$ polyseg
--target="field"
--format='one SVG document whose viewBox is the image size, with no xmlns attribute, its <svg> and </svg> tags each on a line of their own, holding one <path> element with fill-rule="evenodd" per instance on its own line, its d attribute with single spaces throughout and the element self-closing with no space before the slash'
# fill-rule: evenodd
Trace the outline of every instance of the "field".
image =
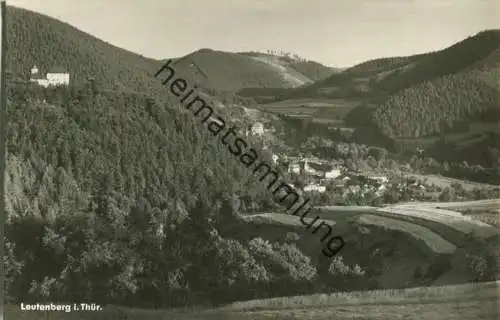
<svg viewBox="0 0 500 320">
<path fill-rule="evenodd" d="M 267 64 L 273 69 L 282 77 L 284 81 L 288 82 L 292 87 L 296 87 L 301 86 L 307 84 L 313 83 L 313 81 L 304 75 L 289 67 L 284 63 L 280 57 L 275 56 L 263 55 L 251 57 L 253 59 Z"/>
<path fill-rule="evenodd" d="M 413 223 L 372 215 L 362 215 L 358 221 L 361 224 L 370 226 L 373 225 L 394 230 L 405 230 L 406 233 L 418 240 L 424 241 L 425 243 L 433 252 L 441 254 L 447 254 L 452 253 L 456 250 L 456 246 L 443 238 L 434 232 L 426 228 Z"/>
<path fill-rule="evenodd" d="M 359 101 L 339 99 L 294 99 L 292 100 L 286 100 L 274 103 L 266 104 L 260 106 L 259 109 L 264 111 L 294 117 L 311 117 L 315 122 L 322 123 L 326 123 L 338 127 L 342 127 L 343 121 L 350 112 L 359 105 Z"/>
<path fill-rule="evenodd" d="M 473 142 L 484 138 L 491 132 L 495 132 L 498 127 L 498 123 L 494 122 L 493 123 L 477 122 L 471 122 L 462 132 L 450 133 L 446 134 L 448 142 L 454 142 L 457 147 L 465 147 Z M 426 146 L 430 146 L 438 141 L 440 137 L 423 137 L 421 138 L 397 138 L 396 140 L 403 143 L 419 145 Z"/>
<path fill-rule="evenodd" d="M 106 319 L 183 320 L 288 320 L 296 319 L 311 320 L 360 319 L 367 320 L 390 320 L 401 319 L 412 320 L 422 319 L 445 320 L 491 320 L 498 319 L 499 314 L 499 282 L 490 282 L 489 283 L 469 284 L 435 287 L 424 287 L 401 290 L 382 290 L 300 296 L 238 302 L 217 309 L 203 310 L 170 311 L 154 310 L 143 310 L 110 306 L 99 312 L 63 313 L 47 313 L 21 312 L 17 306 L 11 305 L 6 306 L 6 319 L 24 320 L 47 319 L 57 320 L 62 319 L 91 319 L 102 320 Z"/>
<path fill-rule="evenodd" d="M 425 206 L 437 208 L 445 208 L 450 210 L 461 211 L 471 210 L 476 211 L 498 211 L 500 208 L 500 199 L 487 199 L 485 200 L 481 200 L 462 202 L 442 202 L 438 203 L 432 202 L 427 203 L 419 202 L 419 206 Z"/>
<path fill-rule="evenodd" d="M 405 205 L 400 206 L 390 206 L 378 209 L 377 211 L 388 213 L 395 215 L 408 216 L 414 218 L 418 218 L 439 223 L 456 230 L 465 234 L 473 232 L 475 236 L 487 238 L 498 233 L 498 230 L 494 227 L 477 220 L 472 219 L 470 216 L 463 216 L 453 211 L 433 208 Z"/>
<path fill-rule="evenodd" d="M 467 244 L 466 234 L 472 234 L 475 238 L 483 239 L 498 235 L 500 231 L 495 223 L 487 223 L 499 220 L 490 214 L 486 216 L 487 209 L 491 209 L 498 203 L 499 199 L 477 201 L 441 203 L 435 202 L 416 202 L 395 204 L 380 208 L 365 206 L 325 206 L 315 207 L 307 217 L 313 218 L 317 215 L 321 219 L 329 222 L 337 233 L 341 231 L 352 230 L 353 226 L 363 227 L 374 226 L 403 232 L 413 239 L 423 241 L 430 253 L 453 253 L 457 247 L 462 247 Z M 285 214 L 273 213 L 264 213 L 244 217 L 246 221 L 250 223 L 270 224 L 296 228 L 302 226 L 299 217 Z M 482 218 L 477 218 L 480 214 L 468 215 L 455 210 L 461 207 L 470 210 L 481 210 Z"/>
<path fill-rule="evenodd" d="M 468 181 L 445 177 L 437 175 L 428 175 L 410 174 L 418 179 L 427 179 L 427 184 L 433 184 L 441 188 L 450 187 L 454 183 L 458 183 L 462 185 L 464 189 L 469 191 L 475 188 L 486 188 L 491 189 L 498 188 L 498 186 L 490 184 Z"/>
<path fill-rule="evenodd" d="M 244 216 L 244 220 L 248 222 L 256 223 L 271 224 L 287 226 L 302 227 L 303 225 L 301 221 L 300 222 L 300 217 L 287 214 L 275 213 L 264 213 L 258 214 L 248 216 Z M 313 221 L 314 218 L 304 218 L 305 221 L 309 223 Z M 325 220 L 331 225 L 335 224 L 335 222 L 330 220 Z M 319 219 L 316 223 L 318 224 L 323 220 Z"/>
</svg>

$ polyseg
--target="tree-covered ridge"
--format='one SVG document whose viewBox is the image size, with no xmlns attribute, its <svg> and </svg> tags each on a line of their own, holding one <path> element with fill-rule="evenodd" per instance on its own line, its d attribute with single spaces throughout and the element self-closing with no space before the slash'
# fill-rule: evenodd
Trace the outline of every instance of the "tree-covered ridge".
<svg viewBox="0 0 500 320">
<path fill-rule="evenodd" d="M 376 101 L 385 100 L 391 95 L 409 87 L 444 76 L 477 69 L 488 69 L 497 67 L 496 59 L 500 45 L 500 30 L 486 30 L 459 42 L 443 50 L 403 57 L 390 57 L 371 60 L 358 64 L 339 73 L 335 73 L 326 78 L 304 86 L 276 92 L 276 100 L 283 100 L 295 98 L 315 98 L 319 97 L 342 98 L 364 98 Z M 360 91 L 359 83 L 366 87 Z M 324 94 L 324 90 L 332 92 Z"/>
<path fill-rule="evenodd" d="M 405 66 L 425 56 L 425 54 L 420 55 L 416 55 L 404 57 L 396 57 L 375 59 L 360 63 L 354 66 L 349 68 L 344 71 L 347 74 L 359 76 L 367 76 L 372 75 Z"/>
<path fill-rule="evenodd" d="M 444 76 L 458 73 L 486 58 L 496 50 L 500 48 L 500 30 L 486 30 L 465 39 L 449 47 L 442 50 L 427 54 L 417 60 L 414 66 L 402 72 L 394 72 L 377 84 L 377 88 L 393 93 L 416 84 L 436 78 Z"/>
<path fill-rule="evenodd" d="M 459 121 L 469 119 L 485 111 L 498 108 L 498 90 L 483 79 L 488 77 L 478 72 L 472 72 L 442 77 L 434 81 L 429 81 L 412 87 L 390 97 L 386 103 L 378 107 L 373 114 L 373 119 L 376 125 L 387 135 L 391 137 L 422 137 L 442 133 L 451 128 Z"/>
<path fill-rule="evenodd" d="M 140 92 L 149 92 L 154 88 L 160 87 L 150 77 L 161 66 L 160 62 L 153 60 L 114 46 L 93 36 L 79 30 L 68 24 L 38 13 L 14 7 L 9 6 L 7 15 L 8 41 L 8 69 L 16 79 L 27 80 L 32 66 L 36 64 L 42 73 L 55 66 L 60 66 L 66 69 L 70 74 L 72 83 L 80 83 L 94 76 L 101 87 Z"/>
<path fill-rule="evenodd" d="M 98 93 L 91 90 L 53 89 L 34 88 L 25 90 L 18 87 L 13 89 L 8 109 L 9 115 L 9 131 L 7 147 L 10 154 L 32 158 L 32 163 L 42 162 L 63 169 L 77 180 L 84 191 L 92 190 L 91 181 L 97 180 L 104 174 L 111 176 L 115 191 L 130 197 L 144 196 L 155 204 L 159 204 L 166 199 L 157 198 L 160 192 L 167 198 L 171 191 L 175 198 L 184 199 L 186 208 L 190 208 L 189 199 L 192 195 L 212 197 L 205 191 L 197 193 L 207 185 L 213 185 L 209 189 L 215 193 L 236 192 L 247 194 L 254 192 L 247 183 L 249 176 L 248 172 L 234 163 L 229 153 L 219 146 L 192 121 L 189 116 L 156 104 L 153 99 L 140 95 L 111 92 Z M 43 95 L 46 103 L 40 101 L 36 95 Z"/>
</svg>

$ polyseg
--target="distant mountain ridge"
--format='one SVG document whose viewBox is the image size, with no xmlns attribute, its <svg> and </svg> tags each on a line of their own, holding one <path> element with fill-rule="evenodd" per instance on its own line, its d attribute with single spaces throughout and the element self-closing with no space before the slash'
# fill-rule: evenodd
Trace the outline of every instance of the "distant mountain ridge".
<svg viewBox="0 0 500 320">
<path fill-rule="evenodd" d="M 299 88 L 276 91 L 276 100 L 283 100 L 295 98 L 322 98 L 329 97 L 333 98 L 359 96 L 367 96 L 375 94 L 384 94 L 389 95 L 403 89 L 419 83 L 450 74 L 454 74 L 467 69 L 488 67 L 486 64 L 495 65 L 499 54 L 497 50 L 500 48 L 500 30 L 493 29 L 480 32 L 461 41 L 447 48 L 427 53 L 403 57 L 392 57 L 370 60 L 346 69 L 339 73 L 334 73 L 329 77 Z"/>
<path fill-rule="evenodd" d="M 227 91 L 236 92 L 245 88 L 293 88 L 305 85 L 326 77 L 336 72 L 336 70 L 313 61 L 300 61 L 290 58 L 268 54 L 251 52 L 237 53 L 221 51 L 204 48 L 175 59 L 175 64 L 177 68 L 185 70 L 193 80 L 201 86 L 217 91 Z"/>
</svg>

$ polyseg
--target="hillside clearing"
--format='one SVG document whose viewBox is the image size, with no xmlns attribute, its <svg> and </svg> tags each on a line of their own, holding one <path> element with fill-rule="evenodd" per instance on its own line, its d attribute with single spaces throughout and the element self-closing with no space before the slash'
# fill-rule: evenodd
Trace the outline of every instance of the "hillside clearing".
<svg viewBox="0 0 500 320">
<path fill-rule="evenodd" d="M 289 83 L 293 87 L 297 87 L 314 82 L 312 80 L 294 70 L 282 65 L 280 62 L 279 57 L 273 56 L 258 56 L 256 57 L 250 57 L 253 59 L 267 64 L 277 71 L 279 75 L 283 77 L 283 80 Z"/>
<path fill-rule="evenodd" d="M 494 211 L 500 209 L 500 199 L 487 199 L 485 200 L 480 200 L 461 202 L 460 201 L 454 202 L 419 202 L 418 205 L 421 206 L 437 208 L 437 209 L 444 208 L 451 210 L 463 211 L 464 210 L 469 210 L 480 211 L 478 210 L 487 211 Z M 407 203 L 410 205 L 412 203 Z"/>
<path fill-rule="evenodd" d="M 442 176 L 438 175 L 431 175 L 411 174 L 414 178 L 426 180 L 428 184 L 433 184 L 441 188 L 450 187 L 452 184 L 457 183 L 461 185 L 464 189 L 469 191 L 475 188 L 485 188 L 490 189 L 499 188 L 499 186 L 491 184 L 475 182 L 466 180 L 461 180 Z"/>
<path fill-rule="evenodd" d="M 384 213 L 390 213 L 396 215 L 415 217 L 430 221 L 437 222 L 454 229 L 463 233 L 472 233 L 476 236 L 486 238 L 498 234 L 498 230 L 492 226 L 467 216 L 463 216 L 458 213 L 452 211 L 425 207 L 419 207 L 417 203 L 415 206 L 390 206 L 377 209 L 377 211 Z"/>
<path fill-rule="evenodd" d="M 358 222 L 363 225 L 373 225 L 385 228 L 404 232 L 419 240 L 423 241 L 433 252 L 440 254 L 449 254 L 455 252 L 456 246 L 443 238 L 434 232 L 426 228 L 413 223 L 393 219 L 384 217 L 366 214 L 359 217 Z"/>
<path fill-rule="evenodd" d="M 243 217 L 246 222 L 255 223 L 274 224 L 278 225 L 287 226 L 298 227 L 296 226 L 304 227 L 304 224 L 300 220 L 300 216 L 294 216 L 289 214 L 273 213 L 263 213 L 259 214 L 251 215 Z M 323 220 L 319 219 L 316 223 L 317 225 L 322 221 L 324 221 L 330 225 L 334 225 L 336 222 L 329 220 Z M 304 218 L 305 221 L 309 223 L 313 221 L 313 218 Z"/>
</svg>

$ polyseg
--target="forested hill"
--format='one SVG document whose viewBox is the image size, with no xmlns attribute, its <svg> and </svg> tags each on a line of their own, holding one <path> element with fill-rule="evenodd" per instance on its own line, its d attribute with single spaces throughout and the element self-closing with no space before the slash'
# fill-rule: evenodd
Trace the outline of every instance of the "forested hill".
<svg viewBox="0 0 500 320">
<path fill-rule="evenodd" d="M 416 147 L 426 149 L 426 154 L 450 161 L 464 161 L 489 167 L 496 167 L 499 163 L 498 125 L 500 125 L 500 113 L 498 80 L 500 72 L 491 57 L 487 57 L 462 72 L 419 83 L 390 96 L 386 102 L 376 108 L 372 115 L 372 120 L 376 127 L 387 137 L 395 139 L 396 144 L 405 149 L 414 151 Z"/>
<path fill-rule="evenodd" d="M 293 88 L 322 79 L 332 74 L 335 70 L 316 62 L 303 59 L 295 59 L 290 57 L 256 52 L 249 52 L 235 53 L 208 49 L 204 48 L 196 51 L 175 60 L 175 65 L 188 73 L 189 77 L 204 87 L 219 92 L 235 92 L 247 88 L 259 89 L 266 88 Z"/>
<path fill-rule="evenodd" d="M 498 66 L 498 51 L 500 47 L 500 30 L 485 30 L 469 37 L 449 47 L 437 51 L 403 57 L 390 57 L 371 60 L 358 64 L 339 73 L 335 73 L 325 79 L 319 80 L 314 83 L 297 88 L 276 91 L 276 100 L 283 100 L 295 98 L 315 98 L 319 97 L 342 98 L 363 98 L 378 101 L 385 100 L 391 95 L 397 93 L 402 90 L 441 77 L 475 69 L 486 69 Z"/>
<path fill-rule="evenodd" d="M 157 104 L 147 96 L 120 92 L 100 92 L 70 88 L 46 89 L 21 85 L 10 87 L 7 107 L 8 117 L 7 211 L 9 220 L 6 228 L 9 256 L 7 264 L 9 279 L 9 295 L 15 298 L 38 299 L 124 302 L 124 298 L 136 294 L 146 294 L 144 301 L 155 299 L 147 294 L 173 291 L 174 281 L 188 281 L 187 269 L 213 243 L 209 235 L 224 218 L 235 210 L 233 199 L 243 199 L 238 208 L 273 208 L 266 189 L 255 187 L 251 172 L 235 160 L 233 155 L 206 130 L 202 130 L 192 117 Z"/>
<path fill-rule="evenodd" d="M 38 13 L 27 10 L 9 6 L 7 15 L 8 39 L 8 70 L 13 73 L 13 78 L 28 79 L 30 71 L 33 65 L 37 65 L 42 73 L 55 66 L 61 66 L 69 71 L 72 83 L 80 83 L 94 76 L 101 87 L 126 91 L 144 92 L 161 91 L 161 86 L 151 77 L 162 64 L 158 61 L 147 58 L 117 47 L 79 30 L 68 24 Z"/>
<path fill-rule="evenodd" d="M 474 71 L 445 76 L 432 81 L 428 81 L 404 90 L 397 94 L 390 97 L 386 103 L 376 109 L 373 116 L 375 122 L 383 131 L 387 135 L 391 137 L 397 137 L 416 138 L 437 135 L 448 132 L 458 123 L 467 119 L 469 123 L 482 120 L 492 122 L 500 120 L 498 116 L 500 112 L 498 102 L 499 91 L 494 81 L 498 76 L 498 71 L 492 70 L 488 71 Z M 489 114 L 490 117 L 481 117 L 482 114 Z"/>
<path fill-rule="evenodd" d="M 94 78 L 95 85 L 102 90 L 108 89 L 112 91 L 144 94 L 169 107 L 175 107 L 178 103 L 178 99 L 169 92 L 153 75 L 162 67 L 163 62 L 147 58 L 129 51 L 117 47 L 79 30 L 68 24 L 39 13 L 8 6 L 8 69 L 12 74 L 12 80 L 28 80 L 31 68 L 35 65 L 39 68 L 42 74 L 54 66 L 61 66 L 70 72 L 70 82 L 72 86 L 81 86 L 88 81 L 89 77 Z M 189 71 L 183 64 L 175 67 L 177 74 L 188 80 L 191 86 L 195 84 L 203 88 L 203 82 Z M 240 110 L 228 109 L 218 111 L 228 119 L 244 120 L 246 115 Z M 211 91 L 211 95 L 228 103 L 249 103 L 231 95 L 220 95 L 215 91 Z"/>
<path fill-rule="evenodd" d="M 403 70 L 397 70 L 386 77 L 376 86 L 391 93 L 398 91 L 423 82 L 447 75 L 455 74 L 465 70 L 472 65 L 479 67 L 484 59 L 487 59 L 492 53 L 500 48 L 500 30 L 486 30 L 479 33 L 442 50 L 419 56 Z"/>
</svg>

